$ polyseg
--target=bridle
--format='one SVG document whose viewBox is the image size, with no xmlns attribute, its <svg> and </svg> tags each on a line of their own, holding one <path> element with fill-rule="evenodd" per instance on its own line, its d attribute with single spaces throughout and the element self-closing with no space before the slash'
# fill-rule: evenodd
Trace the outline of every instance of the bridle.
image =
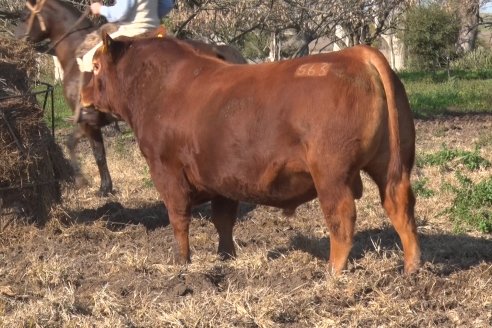
<svg viewBox="0 0 492 328">
<path fill-rule="evenodd" d="M 46 30 L 46 26 L 44 18 L 41 14 L 41 11 L 43 7 L 47 0 L 42 0 L 39 2 L 35 2 L 37 3 L 33 6 L 29 1 L 26 1 L 26 7 L 31 11 L 27 25 L 26 33 L 25 34 L 24 38 L 28 38 L 27 37 L 31 30 L 34 22 L 34 20 L 37 16 L 40 26 L 41 29 L 44 33 Z"/>
<path fill-rule="evenodd" d="M 34 23 L 34 20 L 37 16 L 41 29 L 44 33 L 47 30 L 45 20 L 43 16 L 41 15 L 41 11 L 47 0 L 41 0 L 40 2 L 36 2 L 34 6 L 28 1 L 26 3 L 26 7 L 31 11 L 27 25 L 26 33 L 22 39 L 26 40 L 31 30 Z M 47 53 L 54 48 L 65 38 L 70 34 L 74 32 L 75 27 L 76 27 L 88 16 L 90 12 L 90 8 L 88 6 L 79 19 L 72 25 L 72 27 L 68 30 L 56 41 L 51 44 L 49 48 L 43 52 Z"/>
</svg>

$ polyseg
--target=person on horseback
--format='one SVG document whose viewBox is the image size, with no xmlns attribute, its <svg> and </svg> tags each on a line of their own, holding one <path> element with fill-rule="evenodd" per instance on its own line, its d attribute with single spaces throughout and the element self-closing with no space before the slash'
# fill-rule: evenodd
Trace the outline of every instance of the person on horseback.
<svg viewBox="0 0 492 328">
<path fill-rule="evenodd" d="M 173 9 L 175 5 L 175 1 L 173 0 L 158 0 L 158 15 L 160 19 L 162 19 Z"/>
<path fill-rule="evenodd" d="M 113 6 L 105 6 L 99 2 L 95 2 L 90 5 L 91 14 L 104 16 L 110 24 L 115 22 L 119 29 L 109 35 L 113 38 L 120 36 L 135 36 L 149 31 L 157 27 L 160 23 L 160 19 L 169 13 L 174 6 L 174 0 L 117 0 Z M 92 58 L 95 52 L 103 43 L 100 42 L 86 53 L 81 60 L 78 61 L 81 72 L 92 72 Z"/>
<path fill-rule="evenodd" d="M 92 3 L 89 8 L 92 14 L 104 16 L 109 23 L 102 26 L 99 30 L 89 34 L 77 50 L 77 62 L 81 73 L 79 81 L 79 95 L 81 89 L 89 80 L 93 69 L 92 64 L 92 58 L 97 49 L 102 45 L 101 36 L 101 30 L 107 33 L 113 38 L 120 36 L 125 36 L 130 37 L 139 35 L 155 29 L 159 26 L 161 18 L 168 14 L 174 6 L 175 0 L 116 0 L 113 6 L 106 6 L 99 2 Z M 92 110 L 87 109 L 81 110 L 80 103 L 75 110 L 73 119 L 75 123 L 79 123 L 83 121 L 90 124 L 97 124 L 98 114 Z"/>
</svg>

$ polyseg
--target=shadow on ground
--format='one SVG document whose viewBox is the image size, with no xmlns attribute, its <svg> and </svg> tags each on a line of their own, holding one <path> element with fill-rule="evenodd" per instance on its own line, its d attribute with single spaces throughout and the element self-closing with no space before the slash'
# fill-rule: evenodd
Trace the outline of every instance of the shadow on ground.
<svg viewBox="0 0 492 328">
<path fill-rule="evenodd" d="M 436 274 L 444 276 L 460 270 L 465 270 L 484 262 L 492 264 L 492 239 L 483 238 L 457 234 L 435 233 L 419 233 L 421 243 L 422 257 L 423 264 L 431 263 Z M 108 229 L 115 230 L 121 229 L 128 225 L 143 225 L 147 230 L 152 230 L 169 225 L 169 219 L 164 205 L 160 202 L 151 203 L 134 208 L 125 208 L 120 202 L 109 202 L 96 209 L 85 209 L 68 213 L 69 223 L 88 223 L 100 220 L 106 220 Z M 391 252 L 401 252 L 402 247 L 398 236 L 392 227 L 388 226 L 380 229 L 374 229 L 362 231 L 356 234 L 354 238 L 354 243 L 349 259 L 358 260 L 364 257 L 367 252 L 374 251 L 378 253 Z M 271 261 L 296 250 L 306 252 L 319 259 L 327 262 L 330 246 L 328 237 L 319 238 L 306 235 L 300 232 L 292 231 L 288 245 L 278 245 L 269 251 L 268 257 Z M 192 217 L 210 220 L 211 216 L 210 202 L 194 208 Z M 256 207 L 251 204 L 241 202 L 238 214 L 239 220 L 248 220 L 250 217 L 249 213 Z M 255 225 L 252 229 L 259 229 Z"/>
<path fill-rule="evenodd" d="M 136 225 L 140 224 L 144 226 L 149 230 L 153 230 L 161 227 L 165 227 L 169 225 L 169 219 L 167 211 L 162 202 L 156 202 L 134 208 L 125 208 L 121 203 L 111 201 L 96 209 L 85 209 L 78 211 L 69 212 L 66 219 L 67 223 L 89 223 L 98 220 L 107 220 L 109 229 L 118 229 L 127 225 Z M 209 220 L 211 217 L 211 211 L 210 202 L 194 207 L 192 213 L 193 217 L 199 217 Z M 247 203 L 240 203 L 238 214 L 238 220 L 244 220 L 248 218 L 247 214 L 255 208 L 255 205 Z"/>
<path fill-rule="evenodd" d="M 430 263 L 437 265 L 435 273 L 441 275 L 448 275 L 456 271 L 468 269 L 483 262 L 492 264 L 492 239 L 481 238 L 457 234 L 427 234 L 419 233 L 420 238 L 423 264 Z M 375 251 L 379 252 L 392 251 L 400 251 L 402 247 L 398 236 L 392 227 L 381 229 L 374 229 L 360 232 L 355 235 L 353 247 L 349 259 L 361 259 L 367 251 Z M 330 247 L 328 237 L 318 238 L 308 237 L 302 234 L 298 233 L 290 239 L 290 243 L 288 247 L 283 247 L 270 251 L 269 258 L 274 259 L 293 250 L 298 250 L 306 252 L 319 259 L 327 261 Z"/>
</svg>

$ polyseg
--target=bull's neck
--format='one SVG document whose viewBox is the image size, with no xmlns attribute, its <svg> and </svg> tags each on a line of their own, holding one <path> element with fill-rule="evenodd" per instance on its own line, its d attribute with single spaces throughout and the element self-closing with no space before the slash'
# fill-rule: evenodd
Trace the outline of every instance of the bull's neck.
<svg viewBox="0 0 492 328">
<path fill-rule="evenodd" d="M 141 121 L 144 117 L 141 115 L 145 114 L 136 109 L 141 107 L 133 103 L 131 105 L 129 101 L 123 101 L 123 97 L 117 96 L 112 99 L 119 99 L 115 103 L 114 110 L 115 108 L 114 114 L 117 114 L 117 116 L 128 124 L 134 133 L 136 137 L 139 137 L 141 132 L 139 128 Z"/>
</svg>

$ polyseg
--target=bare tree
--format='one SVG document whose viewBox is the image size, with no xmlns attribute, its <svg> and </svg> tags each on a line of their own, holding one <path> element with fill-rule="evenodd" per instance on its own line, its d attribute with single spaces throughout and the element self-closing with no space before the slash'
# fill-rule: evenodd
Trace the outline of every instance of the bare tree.
<svg viewBox="0 0 492 328">
<path fill-rule="evenodd" d="M 338 41 L 340 46 L 352 46 L 358 44 L 371 44 L 379 38 L 384 33 L 391 29 L 397 28 L 401 18 L 407 7 L 416 1 L 410 0 L 351 0 L 350 10 L 347 14 L 346 20 L 341 25 L 343 32 L 342 36 Z"/>
<path fill-rule="evenodd" d="M 369 44 L 375 41 L 379 36 L 397 23 L 401 14 L 411 0 L 270 0 L 266 1 L 254 0 L 190 0 L 180 3 L 180 8 L 171 15 L 171 27 L 178 35 L 212 40 L 217 42 L 232 43 L 240 44 L 252 36 L 258 39 L 267 38 L 271 41 L 266 46 L 275 58 L 301 56 L 308 54 L 308 45 L 321 37 L 326 37 L 344 47 L 362 43 Z M 341 33 L 336 34 L 337 28 Z"/>
<path fill-rule="evenodd" d="M 457 44 L 458 52 L 465 53 L 474 49 L 475 47 L 478 34 L 478 27 L 481 25 L 488 26 L 492 26 L 492 21 L 483 19 L 480 14 L 480 8 L 492 2 L 491 0 L 435 0 L 435 2 L 439 3 L 448 10 L 456 14 L 460 22 L 460 30 Z"/>
</svg>

